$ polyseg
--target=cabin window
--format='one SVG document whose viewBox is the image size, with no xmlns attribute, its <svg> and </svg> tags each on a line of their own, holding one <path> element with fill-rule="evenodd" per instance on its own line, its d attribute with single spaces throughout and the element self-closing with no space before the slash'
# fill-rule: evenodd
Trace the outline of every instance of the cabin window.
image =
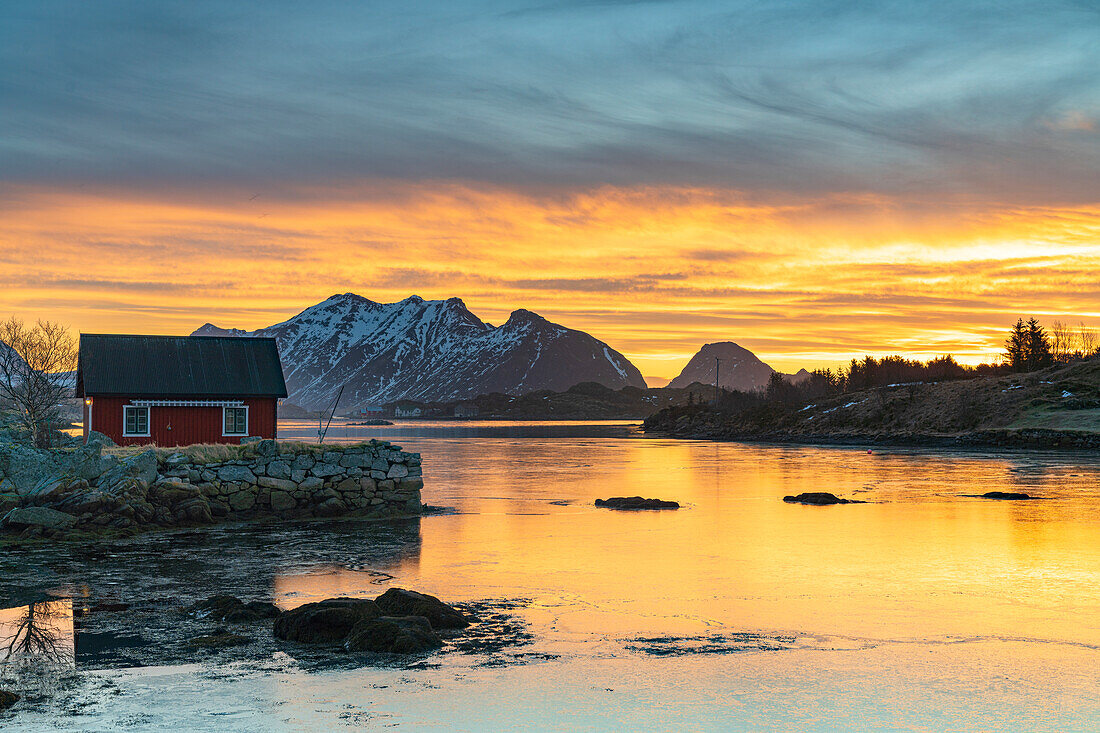
<svg viewBox="0 0 1100 733">
<path fill-rule="evenodd" d="M 248 434 L 248 407 L 223 407 L 224 425 L 223 435 L 228 436 L 244 436 Z"/>
<path fill-rule="evenodd" d="M 124 424 L 123 435 L 134 437 L 147 437 L 150 435 L 149 422 L 149 407 L 128 406 L 124 406 Z"/>
</svg>

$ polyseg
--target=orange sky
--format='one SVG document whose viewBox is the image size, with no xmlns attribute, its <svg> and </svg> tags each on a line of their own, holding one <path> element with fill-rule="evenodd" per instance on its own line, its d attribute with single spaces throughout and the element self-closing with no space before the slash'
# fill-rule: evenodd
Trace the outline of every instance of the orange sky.
<svg viewBox="0 0 1100 733">
<path fill-rule="evenodd" d="M 188 333 L 204 322 L 253 329 L 278 322 L 335 293 L 351 291 L 384 303 L 416 294 L 428 299 L 458 296 L 482 319 L 499 324 L 513 308 L 528 308 L 568 327 L 586 330 L 627 355 L 647 377 L 674 377 L 702 343 L 734 339 L 780 370 L 836 364 L 856 355 L 900 353 L 923 357 L 949 352 L 968 362 L 995 358 L 1009 324 L 1022 314 L 1100 327 L 1100 207 L 1010 207 L 980 202 L 906 201 L 903 206 L 883 196 L 846 194 L 769 201 L 728 190 L 670 187 L 607 187 L 522 194 L 502 187 L 424 182 L 358 185 L 254 195 L 248 189 L 142 196 L 132 191 L 7 185 L 0 190 L 0 313 L 57 319 L 83 332 Z"/>
</svg>

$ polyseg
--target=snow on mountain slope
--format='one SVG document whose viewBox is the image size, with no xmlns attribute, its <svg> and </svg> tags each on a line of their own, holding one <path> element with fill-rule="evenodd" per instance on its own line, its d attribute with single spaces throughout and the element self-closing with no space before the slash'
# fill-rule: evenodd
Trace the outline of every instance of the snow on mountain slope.
<svg viewBox="0 0 1100 733">
<path fill-rule="evenodd" d="M 192 335 L 270 336 L 278 340 L 290 401 L 308 409 L 320 409 L 332 403 L 342 384 L 341 409 L 405 399 L 421 401 L 452 401 L 492 392 L 519 394 L 541 389 L 563 391 L 580 382 L 594 381 L 616 389 L 627 385 L 645 387 L 640 371 L 623 356 L 589 334 L 556 325 L 527 310 L 516 310 L 502 326 L 494 327 L 479 320 L 459 298 L 428 302 L 415 295 L 396 303 L 383 304 L 349 293 L 331 297 L 285 322 L 253 332 L 204 325 Z"/>
</svg>

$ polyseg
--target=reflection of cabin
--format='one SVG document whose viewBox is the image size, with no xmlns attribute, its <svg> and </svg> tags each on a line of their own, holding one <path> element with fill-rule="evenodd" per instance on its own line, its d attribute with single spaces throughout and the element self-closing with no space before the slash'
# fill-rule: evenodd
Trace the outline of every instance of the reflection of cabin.
<svg viewBox="0 0 1100 733">
<path fill-rule="evenodd" d="M 479 410 L 478 406 L 472 403 L 460 403 L 454 407 L 454 417 L 459 418 L 468 418 L 477 417 L 479 414 Z"/>
<path fill-rule="evenodd" d="M 407 418 L 420 417 L 423 413 L 423 409 L 417 405 L 396 405 L 394 413 L 397 418 Z"/>
<path fill-rule="evenodd" d="M 276 438 L 277 429 L 277 402 L 287 396 L 281 363 L 274 339 L 267 338 L 98 335 L 81 335 L 75 396 L 84 398 L 84 436 L 93 430 L 103 433 L 120 445 L 149 444 L 172 446 L 199 443 L 238 443 L 245 437 Z"/>
</svg>

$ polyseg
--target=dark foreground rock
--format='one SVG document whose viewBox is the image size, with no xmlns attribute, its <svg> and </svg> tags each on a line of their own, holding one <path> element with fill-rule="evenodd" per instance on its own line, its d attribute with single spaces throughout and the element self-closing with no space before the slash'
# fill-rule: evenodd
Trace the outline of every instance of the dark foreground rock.
<svg viewBox="0 0 1100 733">
<path fill-rule="evenodd" d="M 18 695 L 4 690 L 0 690 L 0 712 L 6 710 L 16 704 L 21 699 Z"/>
<path fill-rule="evenodd" d="M 998 500 L 1023 500 L 1034 499 L 1030 495 L 1025 493 L 1009 492 L 992 491 L 981 495 L 979 498 L 993 499 Z"/>
<path fill-rule="evenodd" d="M 783 502 L 820 506 L 842 504 L 852 504 L 867 503 L 862 501 L 839 498 L 833 494 L 825 492 L 811 492 L 800 494 L 796 496 L 783 496 Z"/>
<path fill-rule="evenodd" d="M 375 601 L 379 609 L 388 616 L 423 617 L 429 621 L 433 629 L 459 629 L 469 627 L 469 622 L 460 612 L 433 596 L 399 588 L 391 588 Z"/>
<path fill-rule="evenodd" d="M 76 525 L 77 518 L 67 513 L 47 507 L 32 506 L 12 509 L 0 520 L 0 527 L 16 529 L 25 529 L 31 527 L 39 527 L 45 529 L 67 529 Z"/>
<path fill-rule="evenodd" d="M 360 622 L 350 632 L 344 645 L 347 651 L 404 654 L 415 654 L 427 652 L 442 647 L 443 641 L 435 632 L 432 625 L 427 618 L 420 616 L 387 616 Z"/>
<path fill-rule="evenodd" d="M 594 506 L 616 509 L 641 510 L 656 509 L 677 509 L 681 506 L 677 503 L 679 502 L 633 496 L 635 497 L 613 497 L 606 499 L 597 499 Z"/>
<path fill-rule="evenodd" d="M 374 601 L 366 599 L 335 598 L 307 604 L 281 614 L 276 620 L 274 626 L 274 637 L 284 640 L 310 644 L 343 642 L 351 631 L 358 623 L 382 617 L 383 613 Z"/>
<path fill-rule="evenodd" d="M 224 595 L 219 595 L 193 605 L 187 609 L 188 614 L 196 618 L 206 618 L 219 622 L 243 624 L 248 623 L 255 623 L 268 619 L 277 618 L 281 613 L 280 609 L 273 604 L 268 602 L 258 601 L 244 602 L 234 596 Z"/>
</svg>

